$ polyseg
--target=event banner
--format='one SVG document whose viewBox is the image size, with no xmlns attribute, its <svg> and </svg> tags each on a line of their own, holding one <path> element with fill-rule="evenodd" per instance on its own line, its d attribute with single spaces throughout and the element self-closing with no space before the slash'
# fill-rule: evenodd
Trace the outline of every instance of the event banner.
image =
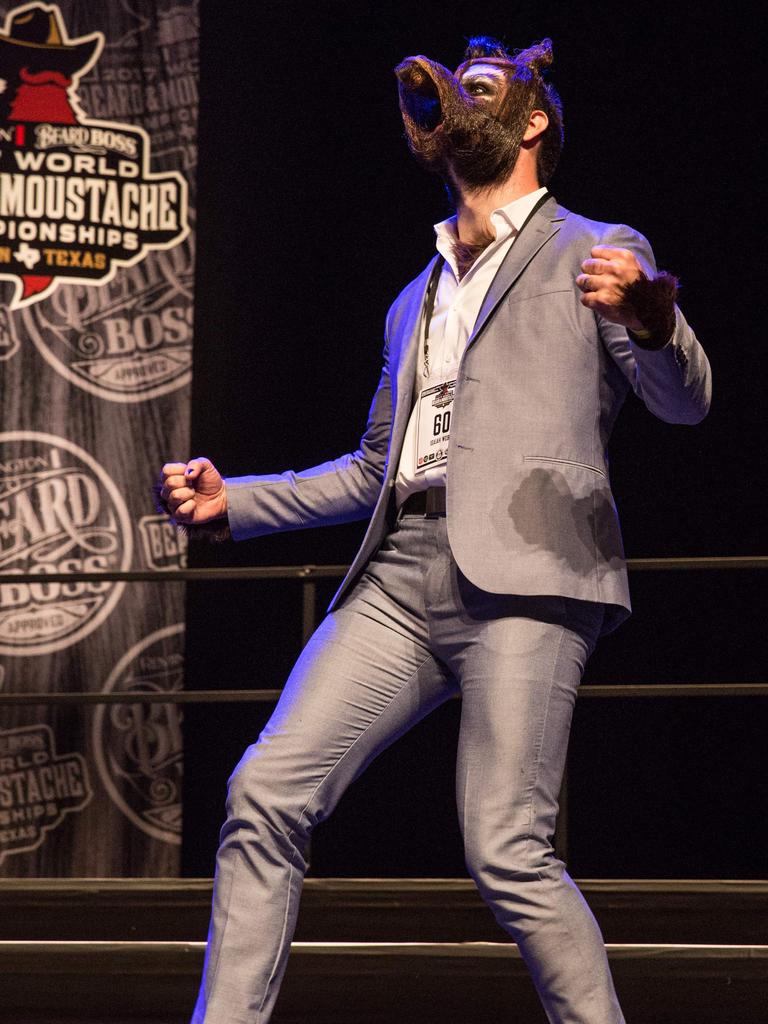
<svg viewBox="0 0 768 1024">
<path fill-rule="evenodd" d="M 46 575 L 177 569 L 186 565 L 184 541 L 153 507 L 152 486 L 162 462 L 186 455 L 189 443 L 199 23 L 196 0 L 62 0 L 50 3 L 0 4 L 0 372 L 3 378 L 0 435 L 0 693 L 26 696 L 25 704 L 0 704 L 0 874 L 7 876 L 173 875 L 178 872 L 181 826 L 182 750 L 179 705 L 150 699 L 183 686 L 184 588 L 179 582 L 46 582 Z M 148 700 L 101 704 L 35 702 L 35 694 L 145 692 Z M 14 582 L 14 576 L 33 574 L 38 580 Z"/>
</svg>

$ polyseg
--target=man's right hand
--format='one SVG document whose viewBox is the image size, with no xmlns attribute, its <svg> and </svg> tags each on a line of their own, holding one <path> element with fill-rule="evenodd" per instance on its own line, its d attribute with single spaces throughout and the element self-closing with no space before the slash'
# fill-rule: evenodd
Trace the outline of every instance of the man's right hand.
<svg viewBox="0 0 768 1024">
<path fill-rule="evenodd" d="M 187 525 L 198 525 L 227 516 L 227 500 L 224 480 L 208 458 L 200 457 L 185 463 L 167 463 L 162 468 L 160 478 L 160 497 L 166 505 L 172 517 L 177 523 Z"/>
</svg>

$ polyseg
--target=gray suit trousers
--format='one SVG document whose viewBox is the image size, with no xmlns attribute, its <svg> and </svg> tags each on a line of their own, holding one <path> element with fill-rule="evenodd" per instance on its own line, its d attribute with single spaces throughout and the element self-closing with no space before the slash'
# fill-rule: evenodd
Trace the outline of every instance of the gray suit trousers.
<svg viewBox="0 0 768 1024">
<path fill-rule="evenodd" d="M 314 825 L 330 814 L 347 787 L 380 752 L 441 703 L 460 691 L 462 700 L 456 791 L 468 869 L 499 923 L 518 944 L 551 1024 L 623 1024 L 598 925 L 551 845 L 573 707 L 584 666 L 601 629 L 603 605 L 564 598 L 496 595 L 479 590 L 462 575 L 451 554 L 444 519 L 402 516 L 349 596 L 325 619 L 300 656 L 274 712 L 257 743 L 248 748 L 230 780 L 226 822 L 221 832 L 206 967 L 192 1024 L 265 1024 L 270 1018 L 289 953 L 306 865 L 305 852 Z"/>
</svg>

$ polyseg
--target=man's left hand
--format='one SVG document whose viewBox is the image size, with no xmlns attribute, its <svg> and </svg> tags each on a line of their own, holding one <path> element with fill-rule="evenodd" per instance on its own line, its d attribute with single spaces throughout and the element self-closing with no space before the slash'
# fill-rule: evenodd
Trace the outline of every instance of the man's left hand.
<svg viewBox="0 0 768 1024">
<path fill-rule="evenodd" d="M 634 254 L 628 249 L 605 246 L 596 246 L 591 249 L 591 258 L 584 261 L 581 265 L 583 273 L 576 277 L 576 284 L 583 293 L 581 300 L 582 304 L 600 314 L 608 320 L 634 331 L 643 330 L 643 325 L 629 306 L 625 303 L 624 288 L 642 275 L 643 269 Z"/>
</svg>

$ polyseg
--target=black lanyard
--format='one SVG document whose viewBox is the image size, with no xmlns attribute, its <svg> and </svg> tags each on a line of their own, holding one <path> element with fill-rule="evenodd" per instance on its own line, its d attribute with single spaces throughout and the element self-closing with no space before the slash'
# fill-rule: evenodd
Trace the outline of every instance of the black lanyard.
<svg viewBox="0 0 768 1024">
<path fill-rule="evenodd" d="M 429 332 L 434 311 L 439 280 L 445 261 L 443 255 L 438 255 L 432 268 L 426 292 L 424 310 L 424 340 L 423 345 L 424 367 L 423 376 L 429 376 Z M 534 206 L 516 234 L 513 245 L 517 242 L 524 229 L 542 205 L 551 197 L 551 193 L 546 190 Z"/>
<path fill-rule="evenodd" d="M 424 312 L 424 333 L 423 350 L 424 364 L 423 377 L 429 377 L 429 331 L 433 315 L 440 275 L 445 262 L 443 255 L 439 255 L 436 259 L 430 275 L 426 294 Z"/>
</svg>

